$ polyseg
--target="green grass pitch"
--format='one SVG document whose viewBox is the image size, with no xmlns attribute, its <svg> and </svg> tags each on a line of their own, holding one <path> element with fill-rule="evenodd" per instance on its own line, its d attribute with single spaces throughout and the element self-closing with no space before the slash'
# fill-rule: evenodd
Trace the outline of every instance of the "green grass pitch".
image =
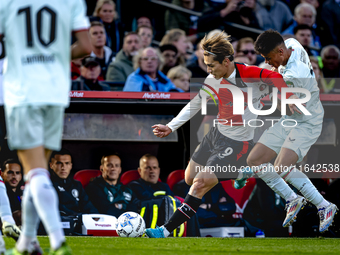
<svg viewBox="0 0 340 255">
<path fill-rule="evenodd" d="M 277 255 L 282 254 L 340 254 L 340 239 L 316 238 L 173 238 L 159 239 L 137 238 L 101 237 L 67 237 L 67 241 L 72 250 L 74 255 L 92 254 L 97 255 L 122 254 L 127 255 L 133 254 L 140 255 L 144 254 L 148 255 L 155 254 L 160 255 L 167 254 L 171 255 L 176 254 L 186 255 L 193 254 L 207 254 L 211 255 L 218 254 L 273 254 Z M 40 244 L 47 255 L 49 242 L 47 237 L 39 237 Z M 11 239 L 4 237 L 7 249 L 14 247 L 15 242 Z"/>
</svg>

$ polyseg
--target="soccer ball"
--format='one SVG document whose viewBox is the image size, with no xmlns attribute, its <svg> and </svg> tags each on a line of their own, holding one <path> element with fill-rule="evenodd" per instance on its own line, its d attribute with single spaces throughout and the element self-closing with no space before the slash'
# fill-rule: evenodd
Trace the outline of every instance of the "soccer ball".
<svg viewBox="0 0 340 255">
<path fill-rule="evenodd" d="M 118 235 L 121 237 L 140 237 L 143 235 L 145 228 L 145 224 L 144 220 L 138 213 L 132 212 L 126 212 L 119 216 L 119 217 L 117 221 L 117 226 L 116 230 Z"/>
</svg>

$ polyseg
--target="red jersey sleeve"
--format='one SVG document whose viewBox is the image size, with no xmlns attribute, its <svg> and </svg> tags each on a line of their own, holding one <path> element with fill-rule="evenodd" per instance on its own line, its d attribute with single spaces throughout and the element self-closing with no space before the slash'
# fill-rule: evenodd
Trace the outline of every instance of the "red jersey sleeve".
<svg viewBox="0 0 340 255">
<path fill-rule="evenodd" d="M 281 93 L 281 89 L 285 87 L 287 88 L 288 87 L 283 78 L 282 75 L 276 72 L 266 69 L 262 69 L 260 75 L 261 81 L 271 86 L 276 86 Z M 286 93 L 287 98 L 288 98 L 294 94 L 292 93 L 288 92 L 290 93 Z"/>
</svg>

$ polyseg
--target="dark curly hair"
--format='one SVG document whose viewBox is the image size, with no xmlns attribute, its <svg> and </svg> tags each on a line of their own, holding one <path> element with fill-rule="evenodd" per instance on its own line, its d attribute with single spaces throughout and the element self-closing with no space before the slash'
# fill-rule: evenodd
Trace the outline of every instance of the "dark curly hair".
<svg viewBox="0 0 340 255">
<path fill-rule="evenodd" d="M 254 47 L 257 54 L 267 55 L 268 54 L 278 46 L 284 43 L 284 41 L 280 33 L 274 30 L 268 30 L 260 34 L 255 42 Z"/>
</svg>

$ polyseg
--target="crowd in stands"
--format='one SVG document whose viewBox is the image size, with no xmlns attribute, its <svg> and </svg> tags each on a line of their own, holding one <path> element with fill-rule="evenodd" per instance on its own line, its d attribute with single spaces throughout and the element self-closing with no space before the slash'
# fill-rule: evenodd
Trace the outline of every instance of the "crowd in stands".
<svg viewBox="0 0 340 255">
<path fill-rule="evenodd" d="M 104 214 L 118 217 L 126 211 L 132 211 L 142 214 L 149 228 L 156 217 L 158 225 L 164 223 L 172 215 L 174 202 L 178 207 L 188 192 L 190 187 L 184 181 L 184 170 L 177 170 L 170 173 L 166 181 L 160 179 L 161 168 L 156 156 L 149 154 L 142 155 L 139 162 L 135 162 L 136 170 L 124 171 L 121 166 L 121 156 L 115 152 L 103 155 L 98 165 L 97 177 L 82 177 L 82 182 L 78 181 L 72 170 L 72 154 L 64 148 L 59 151 L 53 151 L 49 163 L 51 180 L 59 198 L 59 209 L 62 220 L 67 220 L 71 218 L 77 218 L 81 221 L 83 214 Z M 215 227 L 244 227 L 246 236 L 254 236 L 259 229 L 264 230 L 267 236 L 308 236 L 318 236 L 318 219 L 315 212 L 316 208 L 309 206 L 302 211 L 293 233 L 289 233 L 287 229 L 282 227 L 282 221 L 285 216 L 284 206 L 286 202 L 275 193 L 260 179 L 251 178 L 245 189 L 237 190 L 233 187 L 233 180 L 226 180 L 219 183 L 204 196 L 196 215 L 185 224 L 186 236 L 200 236 L 200 228 Z M 21 199 L 24 188 L 22 166 L 18 160 L 11 158 L 4 162 L 1 175 L 5 182 L 13 216 L 17 225 L 21 226 Z M 340 206 L 339 180 L 317 178 L 311 180 L 328 200 Z M 325 236 L 336 236 L 340 233 L 331 232 Z M 155 217 L 154 205 L 158 207 L 158 213 Z"/>
<path fill-rule="evenodd" d="M 322 93 L 340 93 L 340 83 L 335 79 L 340 77 L 340 31 L 336 28 L 340 21 L 340 3 L 336 0 L 297 0 L 293 1 L 277 0 L 225 0 L 160 0 L 178 8 L 166 8 L 160 5 L 144 0 L 140 1 L 137 5 L 138 12 L 129 12 L 128 7 L 129 1 L 98 0 L 95 5 L 95 1 L 88 1 L 88 13 L 91 24 L 89 32 L 93 49 L 91 56 L 95 58 L 101 69 L 100 75 L 97 76 L 98 71 L 87 72 L 91 78 L 85 78 L 86 69 L 80 65 L 81 60 L 72 61 L 72 78 L 75 84 L 73 90 L 99 90 L 185 92 L 189 91 L 186 81 L 195 78 L 205 78 L 208 74 L 203 59 L 203 52 L 200 46 L 200 41 L 205 35 L 212 36 L 211 30 L 224 31 L 230 35 L 235 51 L 235 61 L 268 68 L 272 68 L 264 63 L 264 59 L 254 51 L 254 41 L 259 33 L 248 29 L 268 30 L 273 29 L 278 31 L 286 38 L 294 38 L 301 43 L 314 62 L 314 69 L 317 69 L 319 85 Z M 244 28 L 231 26 L 230 22 L 244 26 Z M 132 18 L 132 22 L 127 21 Z"/>
</svg>

